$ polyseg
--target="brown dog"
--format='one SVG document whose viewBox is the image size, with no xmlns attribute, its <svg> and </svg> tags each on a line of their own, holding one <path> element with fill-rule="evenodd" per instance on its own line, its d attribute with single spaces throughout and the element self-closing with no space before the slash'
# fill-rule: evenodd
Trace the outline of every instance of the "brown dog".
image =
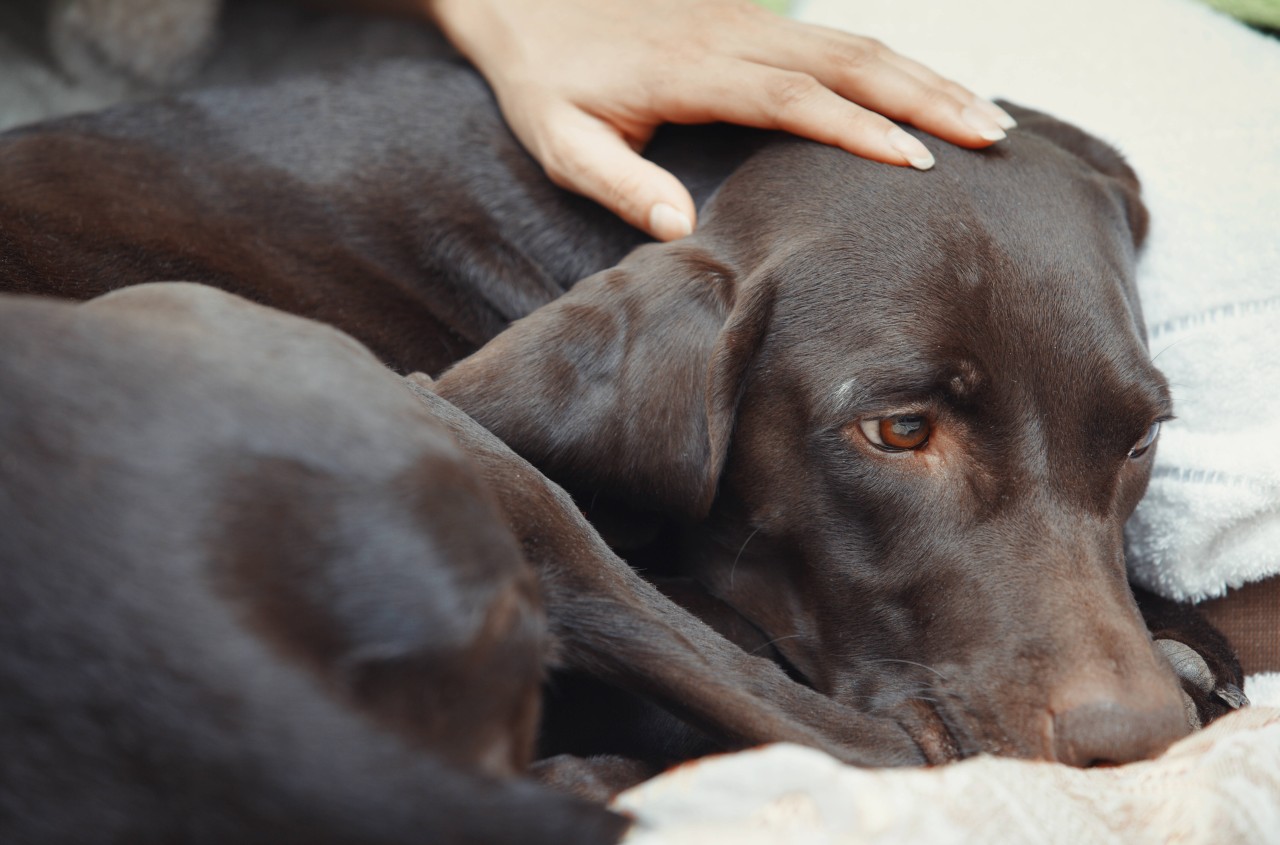
<svg viewBox="0 0 1280 845">
<path fill-rule="evenodd" d="M 1164 659 L 1153 650 L 1124 578 L 1122 525 L 1145 489 L 1158 424 L 1172 413 L 1167 386 L 1146 355 L 1131 266 L 1146 223 L 1133 174 L 1110 148 L 1057 121 L 1019 109 L 1020 130 L 1003 149 L 980 155 L 944 147 L 936 176 L 877 167 L 814 145 L 779 141 L 737 169 L 703 210 L 701 231 L 677 245 L 644 247 L 518 323 L 442 376 L 439 390 L 585 501 L 661 513 L 685 524 L 659 541 L 708 591 L 760 629 L 797 675 L 838 700 L 901 719 L 924 747 L 1048 757 L 1079 765 L 1147 757 L 1184 731 L 1182 704 Z"/>
<path fill-rule="evenodd" d="M 724 129 L 676 130 L 657 140 L 651 153 L 705 200 L 700 232 L 679 244 L 644 246 L 616 266 L 640 237 L 591 205 L 549 186 L 503 128 L 487 91 L 470 70 L 449 59 L 389 63 L 330 78 L 302 78 L 258 89 L 213 91 L 22 130 L 0 140 L 0 284 L 9 290 L 86 297 L 129 283 L 178 277 L 203 281 L 345 328 L 397 369 L 436 371 L 490 340 L 510 320 L 532 313 L 442 378 L 439 390 L 576 496 L 591 518 L 651 572 L 694 578 L 708 618 L 768 646 L 794 676 L 884 724 L 900 723 L 933 759 L 985 750 L 1086 763 L 1148 757 L 1186 729 L 1176 678 L 1152 645 L 1124 578 L 1121 527 L 1145 488 L 1156 424 L 1170 413 L 1167 389 L 1146 355 L 1131 268 L 1146 225 L 1133 174 L 1109 147 L 1051 118 L 1019 110 L 1022 128 L 997 149 L 969 153 L 937 144 L 936 172 L 903 172 L 792 139 Z M 1179 633 L 1210 660 L 1219 692 L 1187 688 L 1206 719 L 1221 711 L 1240 677 L 1228 648 L 1208 632 Z"/>
<path fill-rule="evenodd" d="M 848 710 L 785 677 L 775 663 L 743 653 L 662 597 L 605 547 L 565 493 L 419 380 L 402 381 L 346 335 L 200 285 L 137 286 L 82 305 L 0 296 L 0 433 L 9 455 L 0 465 L 0 555 L 7 575 L 0 603 L 0 835 L 4 842 L 570 842 L 612 841 L 626 826 L 622 818 L 516 780 L 532 760 L 545 668 L 579 671 L 650 697 L 705 729 L 724 748 L 784 739 L 825 748 L 855 762 L 920 760 L 919 751 L 900 729 Z M 632 780 L 642 773 L 608 760 L 597 767 Z M 573 768 L 562 759 L 543 767 L 554 780 Z"/>
</svg>

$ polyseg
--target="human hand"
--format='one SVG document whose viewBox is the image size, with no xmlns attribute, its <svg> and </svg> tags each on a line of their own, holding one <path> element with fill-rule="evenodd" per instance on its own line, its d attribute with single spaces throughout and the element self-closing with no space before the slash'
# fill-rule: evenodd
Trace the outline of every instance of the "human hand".
<svg viewBox="0 0 1280 845">
<path fill-rule="evenodd" d="M 690 234 L 697 214 L 689 192 L 673 175 L 639 155 L 660 124 L 726 122 L 784 130 L 884 163 L 928 169 L 934 162 L 926 147 L 891 121 L 901 120 L 960 146 L 982 148 L 1004 137 L 1015 122 L 997 106 L 871 39 L 781 18 L 742 0 L 423 0 L 443 31 L 488 79 L 511 130 L 556 184 L 594 199 L 635 226 L 664 241 Z"/>
</svg>

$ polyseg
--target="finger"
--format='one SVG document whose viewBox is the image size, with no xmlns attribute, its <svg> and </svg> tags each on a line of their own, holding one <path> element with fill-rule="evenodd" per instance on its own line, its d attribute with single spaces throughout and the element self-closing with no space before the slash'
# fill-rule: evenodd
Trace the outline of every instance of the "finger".
<svg viewBox="0 0 1280 845">
<path fill-rule="evenodd" d="M 800 38 L 772 40 L 770 49 L 779 64 L 809 73 L 837 94 L 888 117 L 909 123 L 948 141 L 967 147 L 984 147 L 1004 138 L 1006 133 L 995 115 L 975 103 L 972 93 L 896 53 L 877 40 L 815 27 L 798 30 Z"/>
<path fill-rule="evenodd" d="M 1003 129 L 1008 130 L 1017 127 L 1017 121 L 1003 109 L 989 99 L 978 95 L 967 88 L 954 81 L 942 76 L 924 65 L 898 53 L 893 53 L 888 59 L 901 69 L 928 84 L 941 87 L 950 92 L 955 99 L 969 104 L 987 113 Z"/>
<path fill-rule="evenodd" d="M 876 40 L 839 30 L 796 22 L 789 22 L 821 39 L 835 42 L 837 50 L 848 50 L 853 53 L 866 52 L 867 42 L 872 44 L 871 53 L 888 63 L 913 76 L 928 86 L 943 88 L 959 102 L 967 103 L 974 99 L 983 99 L 964 86 L 939 74 L 923 64 L 899 53 Z M 995 105 L 986 100 L 989 105 Z"/>
<path fill-rule="evenodd" d="M 697 77 L 697 86 L 684 86 L 665 93 L 658 104 L 665 119 L 682 123 L 722 121 L 769 129 L 778 129 L 844 149 L 857 155 L 886 163 L 928 169 L 935 161 L 925 146 L 885 117 L 854 104 L 809 75 L 739 60 L 722 60 L 704 65 Z"/>
<path fill-rule="evenodd" d="M 674 240 L 692 233 L 696 215 L 693 199 L 687 190 L 672 174 L 640 156 L 629 141 L 615 128 L 601 119 L 565 104 L 548 110 L 545 116 L 546 129 L 534 143 L 527 145 L 556 185 L 591 198 L 634 226 L 663 241 Z"/>
</svg>

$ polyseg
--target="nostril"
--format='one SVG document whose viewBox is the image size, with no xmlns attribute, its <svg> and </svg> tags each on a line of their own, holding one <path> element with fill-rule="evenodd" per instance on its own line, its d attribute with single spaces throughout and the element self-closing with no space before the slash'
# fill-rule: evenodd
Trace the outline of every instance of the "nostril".
<svg viewBox="0 0 1280 845">
<path fill-rule="evenodd" d="M 1053 716 L 1054 737 L 1053 752 L 1058 761 L 1077 767 L 1092 767 L 1116 765 L 1154 757 L 1188 731 L 1180 703 L 1140 707 L 1108 699 L 1102 699 L 1079 704 Z"/>
</svg>

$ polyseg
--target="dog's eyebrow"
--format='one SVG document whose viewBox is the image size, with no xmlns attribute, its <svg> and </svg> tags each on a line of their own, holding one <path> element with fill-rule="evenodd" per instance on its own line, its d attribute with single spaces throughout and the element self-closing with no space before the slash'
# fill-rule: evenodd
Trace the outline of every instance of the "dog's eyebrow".
<svg viewBox="0 0 1280 845">
<path fill-rule="evenodd" d="M 819 412 L 831 418 L 833 422 L 845 422 L 852 415 L 872 409 L 887 409 L 896 406 L 909 406 L 938 397 L 939 373 L 932 370 L 916 372 L 875 375 L 866 373 L 860 376 L 848 378 L 830 392 L 819 404 Z"/>
<path fill-rule="evenodd" d="M 1166 390 L 1162 389 L 1151 406 L 1151 410 L 1154 412 L 1152 419 L 1157 421 L 1166 422 L 1175 418 L 1173 401 Z"/>
<path fill-rule="evenodd" d="M 1138 397 L 1146 411 L 1156 419 L 1172 419 L 1174 415 L 1174 404 L 1171 392 L 1163 377 L 1157 373 L 1149 378 L 1144 378 L 1130 385 L 1123 393 L 1128 396 Z"/>
<path fill-rule="evenodd" d="M 829 398 L 833 410 L 843 407 L 849 404 L 854 395 L 857 382 L 857 378 L 850 378 L 845 381 L 832 392 Z"/>
</svg>

